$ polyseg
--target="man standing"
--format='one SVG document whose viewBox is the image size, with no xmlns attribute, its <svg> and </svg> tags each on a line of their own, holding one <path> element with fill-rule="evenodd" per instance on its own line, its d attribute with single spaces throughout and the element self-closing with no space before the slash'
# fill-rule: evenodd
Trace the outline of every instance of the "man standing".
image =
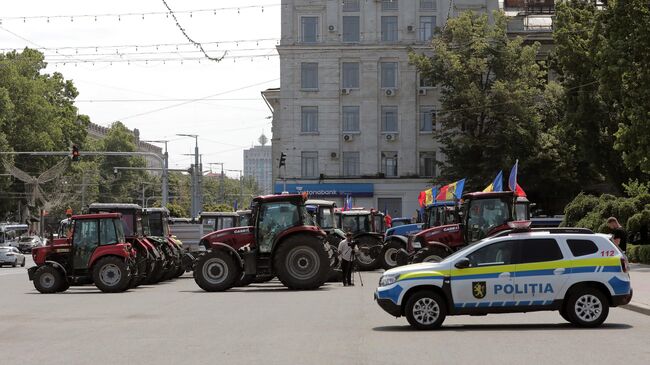
<svg viewBox="0 0 650 365">
<path fill-rule="evenodd" d="M 353 286 L 352 279 L 352 275 L 354 255 L 353 253 L 355 249 L 354 244 L 352 238 L 352 233 L 348 231 L 346 234 L 346 238 L 339 243 L 338 250 L 339 257 L 341 258 L 341 266 L 343 274 L 342 277 L 342 281 L 344 286 Z"/>
<path fill-rule="evenodd" d="M 612 240 L 619 248 L 623 253 L 625 253 L 627 241 L 627 233 L 619 223 L 616 217 L 611 217 L 607 219 L 607 226 L 611 229 L 612 233 Z"/>
</svg>

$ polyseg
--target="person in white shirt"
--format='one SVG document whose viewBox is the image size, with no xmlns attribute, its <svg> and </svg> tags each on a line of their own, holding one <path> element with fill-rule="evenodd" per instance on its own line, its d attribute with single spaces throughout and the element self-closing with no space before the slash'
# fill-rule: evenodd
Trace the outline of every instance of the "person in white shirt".
<svg viewBox="0 0 650 365">
<path fill-rule="evenodd" d="M 352 238 L 352 233 L 348 231 L 346 234 L 346 238 L 339 243 L 338 250 L 339 257 L 341 258 L 341 266 L 343 273 L 343 277 L 342 281 L 344 286 L 353 286 L 352 279 L 353 263 L 354 259 L 357 249 L 354 244 Z"/>
</svg>

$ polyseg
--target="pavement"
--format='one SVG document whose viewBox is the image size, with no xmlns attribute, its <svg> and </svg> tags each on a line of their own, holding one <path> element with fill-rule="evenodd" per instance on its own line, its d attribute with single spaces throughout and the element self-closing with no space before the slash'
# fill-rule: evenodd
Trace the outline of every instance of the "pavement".
<svg viewBox="0 0 650 365">
<path fill-rule="evenodd" d="M 337 283 L 330 283 L 319 290 L 298 292 L 286 290 L 277 280 L 221 293 L 208 293 L 200 290 L 189 273 L 176 280 L 115 294 L 102 294 L 94 286 L 74 287 L 62 294 L 39 295 L 28 280 L 25 268 L 4 268 L 0 269 L 0 323 L 1 365 L 48 364 L 205 364 L 209 363 L 282 365 L 293 364 L 454 364 L 471 363 L 494 364 L 550 363 L 554 364 L 603 363 L 647 364 L 649 358 L 650 316 L 619 308 L 613 308 L 605 324 L 597 329 L 578 329 L 566 323 L 557 312 L 543 312 L 492 315 L 475 317 L 465 316 L 448 317 L 441 330 L 426 332 L 412 330 L 404 318 L 393 318 L 381 310 L 371 298 L 381 273 L 377 272 L 362 273 L 365 286 L 361 287 L 356 273 L 356 287 L 343 287 Z M 647 272 L 647 267 L 634 270 L 634 275 Z"/>
<path fill-rule="evenodd" d="M 623 307 L 646 315 L 650 315 L 650 265 L 638 264 L 632 263 L 630 266 L 630 270 L 631 282 L 633 290 L 633 297 L 631 303 Z"/>
</svg>

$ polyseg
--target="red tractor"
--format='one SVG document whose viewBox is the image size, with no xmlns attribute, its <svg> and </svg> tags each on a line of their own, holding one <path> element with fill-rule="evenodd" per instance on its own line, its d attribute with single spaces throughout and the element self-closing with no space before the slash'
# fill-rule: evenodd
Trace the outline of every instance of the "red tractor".
<svg viewBox="0 0 650 365">
<path fill-rule="evenodd" d="M 28 273 L 29 279 L 33 281 L 35 288 L 42 293 L 53 293 L 66 291 L 71 285 L 80 285 L 93 283 L 99 289 L 104 292 L 121 292 L 128 289 L 131 282 L 132 274 L 135 269 L 135 252 L 125 239 L 120 214 L 109 213 L 107 214 L 91 214 L 74 216 L 69 220 L 71 227 L 67 237 L 55 239 L 49 244 L 45 246 L 34 248 L 32 254 L 36 266 L 29 268 Z"/>
<path fill-rule="evenodd" d="M 231 228 L 210 233 L 201 239 L 201 245 L 210 249 L 198 258 L 194 270 L 194 279 L 201 288 L 207 291 L 225 291 L 236 285 L 244 285 L 253 281 L 257 275 L 268 277 L 277 276 L 287 288 L 303 290 L 315 289 L 324 284 L 328 277 L 330 266 L 325 239 L 326 233 L 314 224 L 305 207 L 305 196 L 296 194 L 287 194 L 256 197 L 252 203 L 252 226 Z"/>
<path fill-rule="evenodd" d="M 529 219 L 529 202 L 526 198 L 518 197 L 511 191 L 504 192 L 476 192 L 463 195 L 457 223 L 434 226 L 409 236 L 406 246 L 406 250 L 402 249 L 397 253 L 397 261 L 400 266 L 410 262 L 414 263 L 423 262 L 436 262 L 441 260 L 461 248 L 469 244 L 502 231 L 510 229 L 507 223 L 513 221 Z"/>
</svg>

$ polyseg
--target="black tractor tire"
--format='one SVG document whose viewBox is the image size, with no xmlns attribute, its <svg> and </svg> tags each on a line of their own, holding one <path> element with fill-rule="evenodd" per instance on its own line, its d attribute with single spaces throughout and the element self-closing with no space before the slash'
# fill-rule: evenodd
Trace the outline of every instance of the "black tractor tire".
<svg viewBox="0 0 650 365">
<path fill-rule="evenodd" d="M 256 274 L 248 274 L 242 273 L 242 274 L 239 279 L 235 285 L 235 287 L 245 287 L 249 285 L 254 282 L 256 278 Z"/>
<path fill-rule="evenodd" d="M 42 266 L 36 270 L 33 280 L 34 286 L 40 293 L 47 294 L 55 293 L 67 283 L 66 279 L 60 270 L 50 265 L 46 265 Z"/>
<path fill-rule="evenodd" d="M 126 291 L 129 287 L 131 282 L 131 272 L 129 267 L 122 258 L 111 256 L 101 258 L 93 265 L 92 272 L 92 276 L 95 286 L 103 292 L 108 293 L 114 293 Z"/>
<path fill-rule="evenodd" d="M 183 263 L 179 260 L 179 261 L 178 265 L 177 270 L 174 276 L 176 278 L 181 277 L 186 271 L 184 265 L 183 267 Z"/>
<path fill-rule="evenodd" d="M 21 267 L 25 267 L 26 261 L 26 259 L 23 259 L 23 262 L 21 263 Z"/>
<path fill-rule="evenodd" d="M 66 280 L 65 279 L 62 283 L 62 285 L 58 288 L 57 292 L 63 292 L 67 291 L 70 287 L 70 283 Z"/>
<path fill-rule="evenodd" d="M 322 240 L 314 236 L 302 234 L 288 237 L 284 240 L 277 249 L 273 258 L 274 269 L 280 281 L 287 287 L 292 290 L 311 290 L 316 289 L 323 285 L 327 280 L 330 269 L 329 259 Z"/>
<path fill-rule="evenodd" d="M 562 318 L 565 320 L 570 323 L 573 323 L 571 318 L 568 315 L 567 310 L 565 305 L 564 305 L 560 308 L 559 312 Z"/>
<path fill-rule="evenodd" d="M 164 261 L 160 260 L 156 260 L 153 268 L 148 274 L 145 280 L 145 284 L 155 284 L 163 280 L 164 274 L 165 274 L 164 267 Z"/>
<path fill-rule="evenodd" d="M 270 281 L 274 279 L 276 277 L 272 275 L 257 275 L 255 278 L 254 283 L 265 283 Z"/>
<path fill-rule="evenodd" d="M 222 250 L 217 249 L 200 256 L 197 260 L 193 273 L 194 279 L 198 286 L 204 290 L 210 292 L 215 292 L 228 290 L 234 286 L 241 276 L 242 269 L 237 261 L 228 253 Z"/>
<path fill-rule="evenodd" d="M 17 263 L 18 259 L 17 259 L 12 263 L 12 267 L 14 267 L 14 269 L 17 265 Z"/>
<path fill-rule="evenodd" d="M 397 254 L 400 249 L 404 248 L 402 243 L 396 239 L 392 239 L 386 243 L 382 249 L 381 260 L 381 264 L 383 269 L 388 270 L 399 266 L 397 262 Z"/>
<path fill-rule="evenodd" d="M 591 287 L 584 287 L 571 291 L 566 302 L 566 314 L 572 324 L 581 327 L 591 328 L 600 326 L 607 318 L 609 311 L 609 301 L 602 291 L 597 288 Z"/>
<path fill-rule="evenodd" d="M 422 290 L 412 295 L 408 300 L 405 307 L 405 314 L 410 325 L 415 328 L 421 330 L 430 330 L 439 328 L 442 324 L 446 316 L 447 310 L 444 299 L 436 292 L 426 290 Z"/>
<path fill-rule="evenodd" d="M 418 251 L 413 257 L 412 263 L 433 262 L 438 262 L 442 261 L 445 257 L 449 256 L 449 252 L 440 247 L 433 246 L 429 247 L 426 247 Z"/>
<path fill-rule="evenodd" d="M 379 254 L 382 250 L 377 250 L 377 247 L 382 245 L 381 239 L 369 235 L 365 235 L 356 239 L 357 245 L 359 251 L 356 255 L 355 261 L 356 267 L 361 271 L 371 271 L 381 267 L 381 255 Z M 373 251 L 378 251 L 378 253 L 374 255 Z"/>
</svg>

